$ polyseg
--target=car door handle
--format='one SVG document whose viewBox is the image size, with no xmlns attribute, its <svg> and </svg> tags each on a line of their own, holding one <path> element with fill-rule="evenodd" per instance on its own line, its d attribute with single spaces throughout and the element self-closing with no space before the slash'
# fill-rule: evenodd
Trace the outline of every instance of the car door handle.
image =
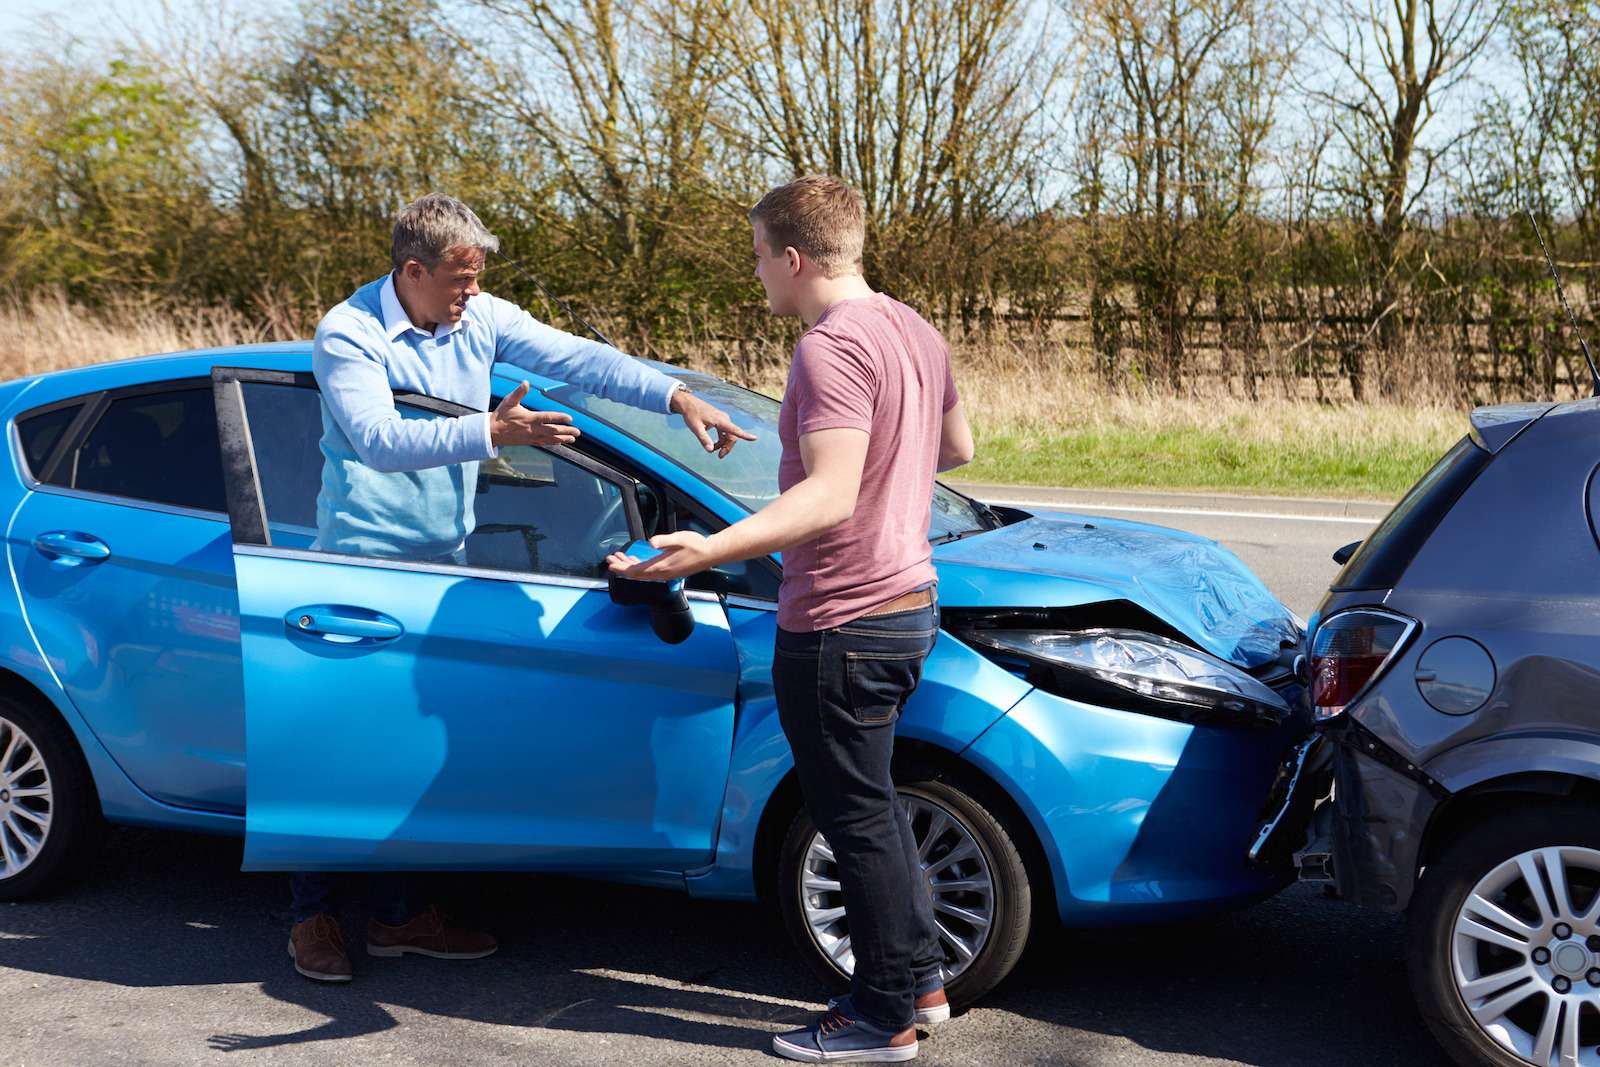
<svg viewBox="0 0 1600 1067">
<path fill-rule="evenodd" d="M 42 553 L 58 560 L 65 559 L 77 563 L 91 563 L 103 561 L 111 556 L 111 550 L 105 543 L 89 534 L 65 531 L 52 531 L 37 535 L 33 541 L 34 547 Z"/>
<path fill-rule="evenodd" d="M 284 620 L 288 628 L 299 633 L 314 634 L 332 639 L 347 638 L 369 643 L 389 641 L 399 637 L 404 633 L 404 627 L 397 621 L 385 615 L 365 609 L 325 605 L 317 605 L 293 609 L 285 615 Z"/>
</svg>

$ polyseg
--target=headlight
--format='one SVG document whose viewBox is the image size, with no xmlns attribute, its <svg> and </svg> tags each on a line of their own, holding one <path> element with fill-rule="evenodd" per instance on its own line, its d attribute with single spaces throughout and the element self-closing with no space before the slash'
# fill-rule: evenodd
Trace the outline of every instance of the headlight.
<svg viewBox="0 0 1600 1067">
<path fill-rule="evenodd" d="M 1131 630 L 1097 629 L 1069 632 L 1030 630 L 980 629 L 966 631 L 961 635 L 1000 658 L 1014 657 L 1023 661 L 1029 682 L 1062 696 L 1183 721 L 1277 726 L 1291 714 L 1288 704 L 1271 689 L 1243 671 L 1208 654 L 1156 635 Z"/>
</svg>

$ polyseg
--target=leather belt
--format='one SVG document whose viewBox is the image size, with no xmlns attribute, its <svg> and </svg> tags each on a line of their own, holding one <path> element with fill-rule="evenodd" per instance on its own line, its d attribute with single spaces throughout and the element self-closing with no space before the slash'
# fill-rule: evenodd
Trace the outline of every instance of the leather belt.
<svg viewBox="0 0 1600 1067">
<path fill-rule="evenodd" d="M 866 613 L 861 617 L 872 617 L 908 611 L 932 606 L 935 600 L 932 587 L 906 593 L 880 605 Z"/>
</svg>

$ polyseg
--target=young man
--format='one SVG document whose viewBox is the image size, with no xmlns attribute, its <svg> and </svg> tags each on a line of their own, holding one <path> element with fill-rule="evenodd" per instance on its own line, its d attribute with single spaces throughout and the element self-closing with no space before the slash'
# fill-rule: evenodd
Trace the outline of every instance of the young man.
<svg viewBox="0 0 1600 1067">
<path fill-rule="evenodd" d="M 939 627 L 928 528 L 934 474 L 971 460 L 974 445 L 951 375 L 948 350 L 939 333 L 908 307 L 871 289 L 861 275 L 864 216 L 862 197 L 838 178 L 813 175 L 771 191 L 751 211 L 756 271 L 775 315 L 798 315 L 809 329 L 796 345 L 781 413 L 780 497 L 759 512 L 708 538 L 690 532 L 661 535 L 650 542 L 661 554 L 643 562 L 617 554 L 610 565 L 632 577 L 666 579 L 781 550 L 784 564 L 773 674 L 781 723 L 790 744 L 807 808 L 836 855 L 856 960 L 850 995 L 834 1002 L 815 1026 L 774 1038 L 774 1050 L 801 1061 L 902 1061 L 917 1056 L 915 1023 L 948 1016 L 940 972 L 943 957 L 912 832 L 897 801 L 890 771 L 896 717 L 917 682 Z"/>
<path fill-rule="evenodd" d="M 464 203 L 434 192 L 400 209 L 393 226 L 390 273 L 364 286 L 325 315 L 316 332 L 312 367 L 324 399 L 323 470 L 316 547 L 326 551 L 447 565 L 464 562 L 465 539 L 473 530 L 472 491 L 478 462 L 495 457 L 501 445 L 571 445 L 580 433 L 566 414 L 534 412 L 520 403 L 529 389 L 525 381 L 489 412 L 493 363 L 509 363 L 647 410 L 678 413 L 705 449 L 725 456 L 738 440 L 751 438 L 723 412 L 694 395 L 671 377 L 604 344 L 582 339 L 539 322 L 514 304 L 480 292 L 477 282 L 487 252 L 497 250 L 499 241 Z M 405 897 L 403 879 L 393 874 L 368 876 L 366 892 L 372 916 L 366 931 L 367 953 L 384 957 L 412 953 L 459 960 L 487 956 L 497 948 L 493 936 L 448 925 L 435 908 L 417 911 Z M 292 922 L 289 951 L 300 974 L 322 981 L 349 981 L 353 973 L 337 916 L 339 880 L 333 873 L 303 872 L 291 876 Z M 417 393 L 477 408 L 480 413 L 442 420 L 402 418 L 393 398 L 399 392 Z"/>
</svg>

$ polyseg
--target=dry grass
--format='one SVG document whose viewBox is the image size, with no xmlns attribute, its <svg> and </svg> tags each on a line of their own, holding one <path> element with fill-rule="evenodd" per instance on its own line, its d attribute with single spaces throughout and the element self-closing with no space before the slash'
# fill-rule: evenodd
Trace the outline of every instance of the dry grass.
<svg viewBox="0 0 1600 1067">
<path fill-rule="evenodd" d="M 1205 488 L 1253 492 L 1391 498 L 1403 491 L 1466 429 L 1466 410 L 1445 404 L 1320 403 L 1292 396 L 1294 383 L 1269 383 L 1260 400 L 1248 400 L 1239 385 L 1215 375 L 1197 379 L 1182 397 L 1150 389 L 1110 389 L 1068 348 L 992 340 L 955 345 L 956 377 L 979 441 L 979 458 L 960 475 L 971 480 L 1063 486 Z M 92 313 L 58 298 L 0 305 L 0 335 L 9 341 L 0 360 L 0 375 L 11 377 L 149 353 L 272 340 L 275 333 L 237 312 L 216 309 L 170 310 L 127 304 Z M 775 396 L 782 392 L 786 361 L 774 345 L 738 371 L 727 362 L 704 360 L 706 367 Z"/>
<path fill-rule="evenodd" d="M 201 347 L 241 344 L 274 339 L 270 330 L 252 323 L 245 315 L 228 309 L 208 308 L 173 310 L 126 303 L 94 312 L 69 304 L 64 297 L 38 297 L 26 303 L 0 302 L 0 337 L 6 338 L 0 354 L 0 378 L 7 379 L 115 359 Z"/>
</svg>

